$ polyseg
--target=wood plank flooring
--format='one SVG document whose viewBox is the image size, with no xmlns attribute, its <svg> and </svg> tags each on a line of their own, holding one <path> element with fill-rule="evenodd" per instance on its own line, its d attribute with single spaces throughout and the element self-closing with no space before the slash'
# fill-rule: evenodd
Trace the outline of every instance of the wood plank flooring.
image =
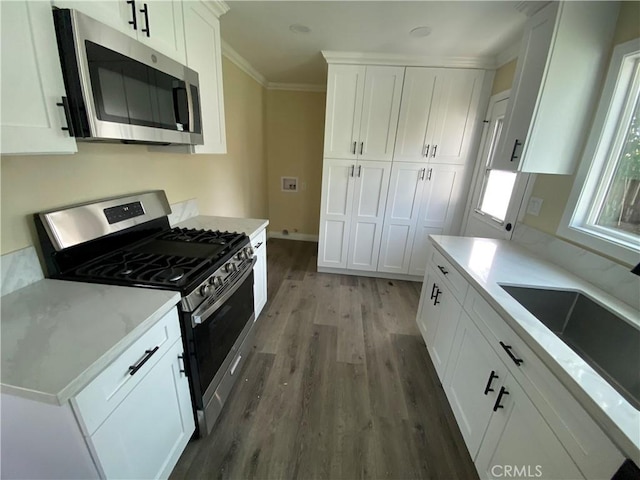
<svg viewBox="0 0 640 480">
<path fill-rule="evenodd" d="M 400 281 L 316 273 L 317 243 L 271 239 L 268 243 L 268 302 L 258 321 L 253 349 L 211 435 L 190 442 L 171 475 L 170 479 L 353 479 L 360 478 L 403 479 L 421 478 L 440 479 L 476 479 L 477 475 L 415 322 L 421 284 Z"/>
</svg>

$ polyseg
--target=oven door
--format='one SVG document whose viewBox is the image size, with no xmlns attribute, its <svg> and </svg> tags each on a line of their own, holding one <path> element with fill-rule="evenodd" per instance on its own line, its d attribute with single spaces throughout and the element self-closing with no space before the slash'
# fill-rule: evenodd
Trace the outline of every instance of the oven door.
<svg viewBox="0 0 640 480">
<path fill-rule="evenodd" d="M 192 321 L 196 319 L 199 323 L 192 322 L 193 343 L 197 373 L 192 380 L 198 383 L 198 390 L 203 398 L 195 399 L 197 409 L 203 409 L 208 405 L 227 370 L 235 368 L 231 364 L 244 339 L 248 334 L 254 322 L 253 291 L 254 276 L 252 265 L 238 280 L 233 288 L 212 305 L 197 309 L 192 315 Z"/>
</svg>

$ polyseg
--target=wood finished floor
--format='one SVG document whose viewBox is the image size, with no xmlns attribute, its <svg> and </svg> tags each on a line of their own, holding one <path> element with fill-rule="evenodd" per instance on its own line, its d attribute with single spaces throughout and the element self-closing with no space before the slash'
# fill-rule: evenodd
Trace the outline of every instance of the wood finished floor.
<svg viewBox="0 0 640 480">
<path fill-rule="evenodd" d="M 170 479 L 281 479 L 431 478 L 444 479 L 477 479 L 477 475 L 415 322 L 421 283 L 316 273 L 317 243 L 273 239 L 268 241 L 268 302 L 258 321 L 254 345 L 215 429 L 208 437 L 190 442 L 171 475 Z"/>
</svg>

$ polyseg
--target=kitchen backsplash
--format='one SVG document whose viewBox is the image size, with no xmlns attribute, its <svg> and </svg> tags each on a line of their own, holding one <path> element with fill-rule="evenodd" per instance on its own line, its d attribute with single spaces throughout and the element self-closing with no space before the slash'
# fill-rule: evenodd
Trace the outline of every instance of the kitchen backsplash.
<svg viewBox="0 0 640 480">
<path fill-rule="evenodd" d="M 623 266 L 608 259 L 524 224 L 517 223 L 512 240 L 543 259 L 551 262 L 567 270 L 635 308 L 640 308 L 639 292 L 640 288 L 640 278 L 630 272 L 630 268 Z"/>
<path fill-rule="evenodd" d="M 1 297 L 5 295 L 43 279 L 44 275 L 36 250 L 32 246 L 0 256 L 0 291 Z M 197 199 L 191 199 L 170 205 L 172 212 L 169 216 L 170 225 L 173 226 L 185 220 L 199 215 Z"/>
</svg>

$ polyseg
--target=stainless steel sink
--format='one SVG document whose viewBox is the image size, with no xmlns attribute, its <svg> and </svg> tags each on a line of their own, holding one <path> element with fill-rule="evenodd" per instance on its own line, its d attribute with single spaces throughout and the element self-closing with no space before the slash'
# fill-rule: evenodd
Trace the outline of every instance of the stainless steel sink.
<svg viewBox="0 0 640 480">
<path fill-rule="evenodd" d="M 501 287 L 547 327 L 583 359 L 603 376 L 620 394 L 636 408 L 640 410 L 640 329 L 579 292 L 568 290 L 559 290 L 501 285 Z"/>
</svg>

